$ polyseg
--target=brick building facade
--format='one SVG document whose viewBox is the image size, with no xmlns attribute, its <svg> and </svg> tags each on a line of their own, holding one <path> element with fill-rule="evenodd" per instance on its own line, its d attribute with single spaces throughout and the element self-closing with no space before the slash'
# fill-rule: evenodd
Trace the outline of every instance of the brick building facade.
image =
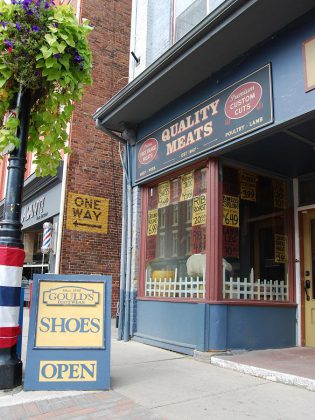
<svg viewBox="0 0 315 420">
<path fill-rule="evenodd" d="M 66 225 L 67 209 L 67 198 L 65 201 L 64 226 L 62 237 L 60 273 L 71 274 L 102 274 L 111 275 L 113 279 L 112 312 L 115 313 L 119 295 L 120 250 L 121 224 L 122 172 L 118 146 L 115 142 L 96 129 L 91 116 L 97 107 L 103 103 L 104 97 L 109 99 L 128 82 L 128 69 L 131 1 L 127 0 L 83 0 L 80 5 L 80 17 L 89 19 L 94 28 L 89 38 L 90 45 L 93 55 L 93 85 L 86 89 L 81 103 L 77 105 L 73 114 L 70 132 L 70 141 L 72 152 L 69 158 L 66 183 L 66 197 L 71 192 L 106 198 L 110 200 L 109 205 L 108 234 L 102 234 L 82 232 L 67 229 Z"/>
<path fill-rule="evenodd" d="M 29 283 L 35 273 L 45 272 L 67 274 L 98 274 L 111 275 L 113 280 L 112 305 L 112 313 L 115 314 L 119 295 L 122 177 L 122 170 L 117 143 L 95 128 L 92 116 L 96 108 L 100 107 L 104 100 L 110 98 L 128 83 L 128 77 L 131 7 L 131 0 L 64 0 L 56 3 L 71 3 L 80 19 L 84 18 L 89 19 L 94 28 L 88 37 L 93 56 L 93 85 L 86 88 L 81 103 L 76 106 L 69 129 L 69 141 L 73 153 L 65 158 L 55 177 L 36 178 L 34 171 L 36 167 L 32 162 L 32 155 L 28 152 L 25 174 L 22 214 L 22 227 L 24 246 L 26 253 L 23 272 L 23 278 Z M 107 234 L 84 232 L 67 229 L 67 198 L 69 193 L 73 193 L 109 199 L 108 226 Z M 41 240 L 44 222 L 50 222 L 53 227 L 53 245 L 50 253 L 46 257 L 42 268 Z M 2 217 L 7 175 L 7 157 L 0 161 L 0 218 Z"/>
</svg>

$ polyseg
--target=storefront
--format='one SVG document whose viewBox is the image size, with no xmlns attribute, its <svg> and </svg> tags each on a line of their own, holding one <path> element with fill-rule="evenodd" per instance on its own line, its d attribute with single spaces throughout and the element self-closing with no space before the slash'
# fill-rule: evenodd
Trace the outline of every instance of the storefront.
<svg viewBox="0 0 315 420">
<path fill-rule="evenodd" d="M 137 122 L 137 138 L 134 146 L 128 146 L 130 153 L 133 195 L 132 241 L 133 247 L 130 298 L 136 300 L 130 318 L 132 338 L 143 342 L 189 354 L 195 351 L 277 348 L 301 345 L 315 346 L 315 72 L 315 9 L 270 39 L 231 63 L 178 98 L 159 109 L 150 118 Z M 117 112 L 97 111 L 96 120 L 101 118 L 104 129 L 113 129 L 122 111 L 117 107 Z M 132 101 L 126 99 L 125 113 Z"/>
</svg>

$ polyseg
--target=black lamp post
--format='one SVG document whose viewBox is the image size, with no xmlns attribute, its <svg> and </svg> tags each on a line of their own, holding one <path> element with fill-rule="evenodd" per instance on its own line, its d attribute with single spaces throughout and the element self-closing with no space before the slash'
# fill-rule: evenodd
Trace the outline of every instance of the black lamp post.
<svg viewBox="0 0 315 420">
<path fill-rule="evenodd" d="M 24 256 L 21 227 L 21 218 L 22 198 L 26 160 L 26 154 L 30 114 L 33 97 L 33 91 L 21 88 L 17 96 L 15 106 L 20 123 L 17 129 L 17 136 L 19 139 L 19 147 L 11 152 L 8 160 L 7 177 L 7 182 L 4 207 L 3 219 L 0 223 L 0 241 L 1 265 L 15 267 L 18 278 L 12 279 L 13 283 L 11 287 L 11 278 L 5 274 L 3 278 L 0 278 L 0 288 L 2 285 L 2 300 L 0 303 L 1 307 L 9 308 L 7 312 L 11 318 L 7 323 L 4 317 L 5 311 L 0 309 L 0 329 L 2 340 L 0 338 L 0 389 L 10 389 L 21 385 L 22 381 L 22 361 L 17 357 L 16 350 L 16 339 L 14 331 L 18 331 L 18 320 L 14 326 L 19 307 L 19 303 L 22 271 L 18 268 L 23 266 Z"/>
</svg>

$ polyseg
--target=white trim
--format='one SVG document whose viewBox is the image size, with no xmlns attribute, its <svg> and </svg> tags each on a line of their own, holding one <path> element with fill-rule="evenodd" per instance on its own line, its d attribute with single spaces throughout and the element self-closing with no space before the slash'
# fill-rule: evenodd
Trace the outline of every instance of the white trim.
<svg viewBox="0 0 315 420">
<path fill-rule="evenodd" d="M 19 314 L 20 308 L 19 306 L 15 307 L 0 306 L 0 327 L 15 327 L 20 324 L 19 323 Z"/>
<path fill-rule="evenodd" d="M 315 210 L 315 204 L 311 204 L 313 205 L 301 206 L 297 207 L 297 211 L 299 212 L 309 210 Z"/>
<path fill-rule="evenodd" d="M 19 287 L 21 287 L 21 283 L 23 267 L 19 267 L 11 266 L 0 265 L 0 286 Z"/>
</svg>

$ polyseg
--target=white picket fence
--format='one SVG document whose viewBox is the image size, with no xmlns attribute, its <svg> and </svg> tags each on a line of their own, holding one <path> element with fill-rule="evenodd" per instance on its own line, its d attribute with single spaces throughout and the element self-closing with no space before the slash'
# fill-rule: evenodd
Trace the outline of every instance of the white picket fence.
<svg viewBox="0 0 315 420">
<path fill-rule="evenodd" d="M 255 282 L 253 278 L 246 278 L 242 279 L 238 277 L 236 278 L 230 277 L 228 278 L 223 278 L 223 296 L 227 299 L 257 300 L 272 301 L 288 301 L 288 287 L 283 280 L 280 281 L 276 280 L 263 280 L 257 279 Z"/>
<path fill-rule="evenodd" d="M 205 274 L 201 277 L 193 277 L 189 276 L 177 278 L 176 274 L 174 278 L 165 278 L 153 279 L 150 277 L 146 278 L 145 291 L 145 297 L 174 298 L 191 298 L 204 299 L 206 291 L 205 284 Z"/>
</svg>

